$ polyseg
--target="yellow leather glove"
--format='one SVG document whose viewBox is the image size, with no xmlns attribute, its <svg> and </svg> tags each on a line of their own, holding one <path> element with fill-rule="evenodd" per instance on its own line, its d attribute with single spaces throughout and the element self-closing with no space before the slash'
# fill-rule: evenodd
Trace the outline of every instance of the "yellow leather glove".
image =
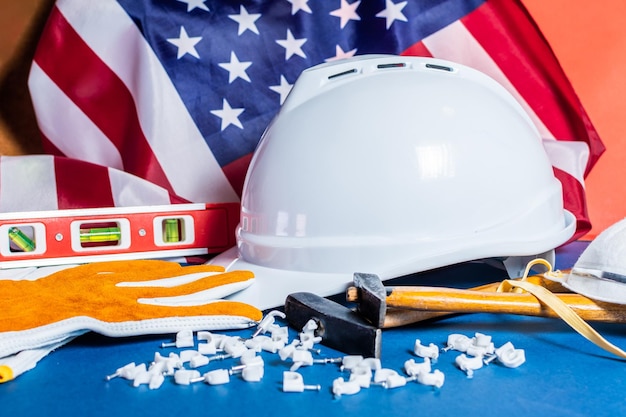
<svg viewBox="0 0 626 417">
<path fill-rule="evenodd" d="M 68 268 L 36 280 L 0 280 L 0 302 L 2 306 L 0 317 L 0 358 L 25 350 L 38 348 L 90 330 L 109 336 L 122 336 L 173 333 L 183 330 L 210 330 L 244 328 L 254 325 L 262 319 L 262 312 L 253 306 L 239 302 L 220 300 L 226 296 L 249 286 L 255 280 L 251 271 L 235 271 L 224 273 L 222 267 L 212 265 L 182 266 L 175 262 L 155 260 L 93 262 L 92 263 Z"/>
</svg>

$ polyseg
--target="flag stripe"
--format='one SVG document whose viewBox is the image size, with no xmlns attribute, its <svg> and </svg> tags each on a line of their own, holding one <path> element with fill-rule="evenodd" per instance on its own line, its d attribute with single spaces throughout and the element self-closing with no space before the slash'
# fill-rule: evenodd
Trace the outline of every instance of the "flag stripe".
<svg viewBox="0 0 626 417">
<path fill-rule="evenodd" d="M 168 179 L 176 194 L 190 201 L 199 202 L 239 202 L 239 197 L 218 163 L 154 52 L 131 18 L 115 0 L 102 0 L 86 9 L 82 0 L 60 0 L 56 4 L 65 17 L 100 59 L 119 76 L 132 95 L 137 107 L 137 117 L 154 155 L 167 174 Z M 190 180 L 190 171 L 200 178 L 208 178 L 201 186 Z M 207 82 L 198 77 L 195 81 L 198 85 Z M 125 123 L 122 118 L 116 123 Z"/>
<path fill-rule="evenodd" d="M 37 156 L 19 157 L 0 156 L 0 212 L 18 212 L 36 210 L 58 210 L 57 187 L 54 172 L 54 157 L 49 155 L 35 155 Z"/>
<path fill-rule="evenodd" d="M 582 142 L 566 141 L 544 140 L 543 145 L 553 166 L 572 176 L 584 187 L 584 174 L 589 158 L 589 148 L 586 143 Z"/>
<path fill-rule="evenodd" d="M 59 194 L 58 201 L 58 209 L 110 207 L 115 206 L 113 195 L 110 187 L 94 187 L 94 184 L 109 184 L 108 168 L 80 161 L 71 160 L 64 158 L 56 158 L 54 165 L 56 181 L 57 187 L 65 192 Z M 78 171 L 82 175 L 76 175 Z M 84 180 L 89 177 L 89 181 Z"/>
<path fill-rule="evenodd" d="M 186 202 L 169 194 L 165 189 L 157 185 L 133 176 L 129 175 L 125 172 L 113 169 L 108 169 L 108 175 L 111 187 L 110 186 L 114 202 L 114 206 L 124 207 L 133 206 L 158 205 L 178 203 Z"/>
<path fill-rule="evenodd" d="M 591 230 L 591 223 L 587 211 L 585 190 L 583 184 L 567 173 L 556 168 L 553 169 L 555 177 L 560 181 L 565 192 L 563 193 L 564 205 L 566 208 L 576 216 L 577 225 L 576 230 L 570 241 L 578 239 L 584 236 L 587 232 Z"/>
<path fill-rule="evenodd" d="M 43 136 L 49 141 L 54 137 L 51 144 L 57 149 L 53 152 L 49 152 L 119 169 L 123 169 L 122 157 L 117 149 L 108 138 L 58 87 L 39 66 L 35 61 L 31 68 L 31 76 L 29 80 L 29 88 L 38 93 L 32 99 L 37 118 L 39 128 Z M 57 122 L 66 118 L 72 120 L 72 124 Z"/>
<path fill-rule="evenodd" d="M 429 57 L 433 57 L 429 50 L 428 49 L 425 45 L 423 41 L 419 41 L 408 48 L 400 55 L 416 56 Z"/>
<path fill-rule="evenodd" d="M 532 107 L 555 138 L 561 140 L 584 140 L 589 146 L 591 151 L 588 167 L 592 167 L 605 149 L 594 130 L 590 131 L 586 125 L 588 118 L 556 58 L 525 10 L 516 1 L 487 2 L 479 8 L 480 13 L 471 13 L 461 19 L 464 24 L 485 49 L 489 51 L 490 55 L 515 86 L 525 101 Z M 522 40 L 525 48 L 519 47 Z M 497 20 L 497 26 L 492 23 Z M 487 25 L 492 30 L 486 30 Z M 518 65 L 523 61 L 525 65 Z"/>
<path fill-rule="evenodd" d="M 125 171 L 138 175 L 171 190 L 169 182 L 146 140 L 136 117 L 137 113 L 132 96 L 115 73 L 111 71 L 83 41 L 65 19 L 56 7 L 52 10 L 46 29 L 35 54 L 35 61 L 55 82 L 59 87 L 99 128 L 107 136 L 120 152 Z M 57 65 L 58 57 L 71 57 L 81 65 Z M 56 42 L 60 38 L 63 42 Z"/>
</svg>

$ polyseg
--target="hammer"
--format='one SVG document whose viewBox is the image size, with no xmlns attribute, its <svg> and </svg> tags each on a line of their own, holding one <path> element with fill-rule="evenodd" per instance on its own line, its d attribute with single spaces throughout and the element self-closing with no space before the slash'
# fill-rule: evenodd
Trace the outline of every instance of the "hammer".
<svg viewBox="0 0 626 417">
<path fill-rule="evenodd" d="M 556 313 L 537 300 L 533 295 L 526 293 L 496 292 L 497 284 L 492 284 L 468 290 L 441 287 L 411 286 L 385 287 L 377 274 L 355 273 L 353 278 L 354 286 L 349 288 L 346 293 L 348 301 L 356 302 L 359 313 L 376 327 L 381 328 L 397 326 L 453 313 L 504 313 L 522 315 L 548 317 L 559 317 Z M 626 306 L 595 301 L 578 294 L 560 293 L 556 295 L 578 314 L 583 320 L 616 323 L 626 323 Z"/>
<path fill-rule="evenodd" d="M 288 295 L 285 301 L 284 312 L 291 327 L 295 329 L 302 329 L 309 320 L 313 320 L 317 325 L 314 335 L 322 338 L 321 343 L 349 355 L 361 355 L 365 357 L 381 358 L 381 329 L 374 326 L 353 310 L 341 304 L 309 292 L 299 292 Z"/>
</svg>

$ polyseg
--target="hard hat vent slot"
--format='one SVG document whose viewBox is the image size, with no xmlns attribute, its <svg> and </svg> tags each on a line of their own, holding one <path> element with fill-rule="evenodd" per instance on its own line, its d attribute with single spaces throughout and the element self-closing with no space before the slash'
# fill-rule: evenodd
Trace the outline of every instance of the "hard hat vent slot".
<svg viewBox="0 0 626 417">
<path fill-rule="evenodd" d="M 427 63 L 425 66 L 426 68 L 444 71 L 451 72 L 453 71 L 453 68 L 447 66 L 435 64 Z"/>
<path fill-rule="evenodd" d="M 329 81 L 330 80 L 333 79 L 347 75 L 352 74 L 357 72 L 357 69 L 355 68 L 351 68 L 353 69 L 348 70 L 338 73 L 328 76 Z"/>
<path fill-rule="evenodd" d="M 377 68 L 380 69 L 397 68 L 401 68 L 406 67 L 406 64 L 401 62 L 397 62 L 399 63 L 395 63 L 379 64 L 378 63 Z"/>
</svg>

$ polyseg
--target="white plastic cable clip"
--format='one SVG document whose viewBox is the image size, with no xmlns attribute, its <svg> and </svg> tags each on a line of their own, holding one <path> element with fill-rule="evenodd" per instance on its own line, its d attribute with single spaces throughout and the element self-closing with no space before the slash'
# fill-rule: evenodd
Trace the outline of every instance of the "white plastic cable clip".
<svg viewBox="0 0 626 417">
<path fill-rule="evenodd" d="M 235 340 L 230 340 L 225 343 L 223 347 L 224 352 L 230 355 L 234 358 L 238 358 L 242 356 L 248 349 L 245 344 L 245 342 L 237 338 L 233 339 Z"/>
<path fill-rule="evenodd" d="M 165 342 L 161 344 L 161 348 L 173 347 L 180 348 L 193 347 L 194 345 L 193 332 L 190 330 L 183 330 L 176 333 L 176 337 L 175 342 Z"/>
<path fill-rule="evenodd" d="M 472 338 L 462 334 L 450 334 L 448 337 L 446 347 L 442 349 L 445 353 L 449 350 L 454 350 L 465 353 L 470 346 L 471 346 L 473 341 Z"/>
<path fill-rule="evenodd" d="M 342 364 L 340 368 L 341 371 L 347 370 L 349 371 L 358 366 L 364 359 L 362 355 L 347 355 L 342 358 Z"/>
<path fill-rule="evenodd" d="M 261 356 L 246 354 L 241 357 L 240 360 L 241 364 L 231 367 L 231 374 L 240 372 L 247 368 L 256 367 L 264 367 L 264 361 Z M 254 351 L 249 351 L 253 354 L 254 354 Z"/>
<path fill-rule="evenodd" d="M 261 349 L 264 351 L 271 353 L 276 353 L 280 351 L 285 345 L 285 340 L 280 339 L 274 340 L 275 339 L 271 339 L 267 341 L 264 341 L 261 345 Z"/>
<path fill-rule="evenodd" d="M 180 352 L 179 353 L 180 362 L 183 364 L 190 362 L 191 359 L 196 356 L 200 353 L 196 350 L 184 350 Z"/>
<path fill-rule="evenodd" d="M 384 383 L 387 379 L 394 376 L 394 375 L 398 375 L 398 374 L 395 370 L 387 368 L 383 368 L 376 370 L 374 373 L 373 382 L 380 385 Z"/>
<path fill-rule="evenodd" d="M 148 383 L 149 389 L 153 390 L 157 389 L 161 387 L 165 379 L 165 376 L 161 373 L 155 373 L 157 374 L 152 374 L 152 375 Z"/>
<path fill-rule="evenodd" d="M 288 339 L 289 335 L 287 326 L 282 326 L 274 325 L 276 326 L 271 326 L 270 331 L 271 335 L 271 339 L 276 342 L 283 342 L 284 344 L 288 344 Z"/>
<path fill-rule="evenodd" d="M 256 330 L 250 338 L 253 338 L 263 333 L 267 332 L 270 328 L 272 324 L 274 324 L 276 316 L 283 319 L 286 317 L 285 313 L 275 310 L 269 312 L 261 321 L 258 325 Z"/>
<path fill-rule="evenodd" d="M 484 363 L 488 364 L 496 358 L 501 363 L 505 366 L 511 368 L 516 368 L 522 365 L 525 361 L 525 351 L 522 349 L 516 349 L 511 342 L 508 342 L 496 349 L 493 355 L 485 360 Z"/>
<path fill-rule="evenodd" d="M 196 368 L 207 365 L 210 361 L 209 357 L 199 353 L 196 354 L 196 355 L 192 357 L 189 361 L 189 366 L 192 368 Z"/>
<path fill-rule="evenodd" d="M 309 366 L 313 364 L 313 358 L 311 352 L 307 350 L 295 349 L 291 356 L 292 362 L 293 360 L 293 365 L 291 366 L 290 371 L 294 372 L 302 366 Z"/>
<path fill-rule="evenodd" d="M 135 375 L 136 375 L 143 370 L 147 369 L 146 368 L 145 364 L 136 365 L 133 361 L 119 368 L 112 374 L 105 377 L 106 380 L 109 381 L 114 378 L 119 377 L 130 380 L 134 379 Z"/>
<path fill-rule="evenodd" d="M 176 384 L 181 385 L 188 385 L 193 382 L 197 382 L 203 379 L 202 378 L 200 372 L 196 370 L 180 369 L 174 373 L 174 380 Z"/>
<path fill-rule="evenodd" d="M 386 368 L 382 368 L 374 372 L 374 377 L 373 379 L 374 383 L 382 386 L 387 389 L 397 388 L 403 386 L 407 384 L 407 382 L 417 379 L 413 376 L 409 377 L 404 377 L 394 370 Z"/>
<path fill-rule="evenodd" d="M 281 360 L 285 361 L 290 358 L 291 358 L 297 347 L 299 343 L 299 340 L 293 340 L 291 343 L 285 346 L 281 349 L 280 349 L 278 353 Z"/>
<path fill-rule="evenodd" d="M 287 371 L 283 371 L 283 392 L 302 392 L 306 390 L 310 390 L 321 391 L 321 385 L 306 385 L 304 384 L 302 375 L 297 372 Z"/>
<path fill-rule="evenodd" d="M 414 352 L 417 356 L 424 358 L 429 358 L 436 361 L 439 356 L 439 347 L 432 343 L 427 346 L 423 345 L 419 339 L 415 339 Z"/>
<path fill-rule="evenodd" d="M 260 382 L 264 375 L 264 366 L 254 366 L 252 367 L 246 367 L 242 372 L 242 378 L 247 382 Z"/>
<path fill-rule="evenodd" d="M 148 384 L 151 378 L 152 374 L 147 371 L 148 370 L 144 370 L 142 371 L 137 373 L 134 377 L 132 381 L 132 383 L 133 387 L 137 387 L 143 384 Z"/>
<path fill-rule="evenodd" d="M 294 363 L 290 369 L 290 371 L 295 371 L 302 366 L 309 366 L 315 364 L 321 364 L 338 363 L 342 361 L 342 358 L 323 358 L 313 359 L 312 354 L 310 350 L 303 350 L 298 347 L 293 353 L 291 357 Z"/>
<path fill-rule="evenodd" d="M 259 335 L 252 338 L 245 340 L 245 346 L 250 350 L 252 350 L 258 353 L 262 350 L 262 344 L 272 340 L 269 336 Z"/>
<path fill-rule="evenodd" d="M 459 369 L 466 372 L 468 378 L 472 378 L 474 370 L 480 369 L 483 365 L 483 357 L 479 356 L 474 357 L 472 356 L 468 356 L 464 353 L 463 353 L 456 357 L 455 362 Z"/>
<path fill-rule="evenodd" d="M 138 387 L 141 385 L 147 384 L 151 390 L 157 389 L 161 386 L 164 381 L 165 377 L 161 371 L 159 366 L 151 366 L 147 371 L 144 366 L 139 366 L 140 369 L 134 377 L 132 383 L 133 387 Z M 162 363 L 157 364 L 162 366 Z"/>
<path fill-rule="evenodd" d="M 261 335 L 255 337 L 252 339 L 248 339 L 244 342 L 247 348 L 256 352 L 265 351 L 272 353 L 276 353 L 285 346 L 285 342 L 281 339 L 274 339 L 268 336 Z"/>
<path fill-rule="evenodd" d="M 299 347 L 303 349 L 312 350 L 313 350 L 314 346 L 316 343 L 320 343 L 322 341 L 322 337 L 318 336 L 316 336 L 312 333 L 300 333 L 299 337 L 300 341 L 300 343 Z"/>
<path fill-rule="evenodd" d="M 207 384 L 212 385 L 220 385 L 225 384 L 230 382 L 230 374 L 229 370 L 225 369 L 219 369 L 207 372 L 204 376 L 204 380 Z"/>
<path fill-rule="evenodd" d="M 373 373 L 371 368 L 367 366 L 360 365 L 353 368 L 350 373 L 349 381 L 358 383 L 362 388 L 370 388 Z"/>
<path fill-rule="evenodd" d="M 148 370 L 150 373 L 155 374 L 168 374 L 169 372 L 173 373 L 173 368 L 171 369 L 168 368 L 165 361 L 160 361 L 158 362 L 153 362 L 149 365 Z"/>
<path fill-rule="evenodd" d="M 364 359 L 356 366 L 361 367 L 368 367 L 373 371 L 377 371 L 375 370 L 381 369 L 381 361 L 379 358 L 369 357 Z"/>
<path fill-rule="evenodd" d="M 198 343 L 197 349 L 199 353 L 206 355 L 213 355 L 217 353 L 216 338 L 211 332 L 206 331 L 202 331 L 197 333 L 197 337 L 198 341 L 204 341 L 204 343 Z"/>
<path fill-rule="evenodd" d="M 482 356 L 494 353 L 495 349 L 494 345 L 491 340 L 491 336 L 486 335 L 481 333 L 475 333 L 475 335 L 472 339 L 472 343 L 465 352 L 469 355 L 474 356 Z"/>
<path fill-rule="evenodd" d="M 313 319 L 311 319 L 306 322 L 301 331 L 301 333 L 308 334 L 313 334 L 318 328 L 318 323 Z"/>
<path fill-rule="evenodd" d="M 492 343 L 492 339 L 491 336 L 476 332 L 474 338 L 473 338 L 475 346 L 480 346 L 484 347 L 488 346 Z"/>
<path fill-rule="evenodd" d="M 223 334 L 213 334 L 212 337 L 212 341 L 213 339 L 215 344 L 217 352 L 218 351 L 223 351 L 226 344 L 231 343 L 240 342 L 242 338 L 227 335 Z"/>
<path fill-rule="evenodd" d="M 332 391 L 335 397 L 339 398 L 343 395 L 353 395 L 359 392 L 362 386 L 356 381 L 351 380 L 346 382 L 342 377 L 337 377 L 333 382 L 332 387 Z"/>
<path fill-rule="evenodd" d="M 207 341 L 212 339 L 213 335 L 213 333 L 209 331 L 198 331 L 196 335 L 197 340 L 200 341 Z"/>
<path fill-rule="evenodd" d="M 421 373 L 417 374 L 417 382 L 424 385 L 432 386 L 440 389 L 443 385 L 445 380 L 445 375 L 439 370 L 435 370 L 431 373 Z"/>
<path fill-rule="evenodd" d="M 431 373 L 431 361 L 429 357 L 425 357 L 423 362 L 417 364 L 414 359 L 410 359 L 404 362 L 404 369 L 408 376 L 416 376 L 422 373 Z"/>
<path fill-rule="evenodd" d="M 178 354 L 171 352 L 167 357 L 163 357 L 159 352 L 155 352 L 154 359 L 152 363 L 151 368 L 155 368 L 155 372 L 157 370 L 167 375 L 173 375 L 175 370 L 182 368 L 183 365 Z"/>
</svg>

